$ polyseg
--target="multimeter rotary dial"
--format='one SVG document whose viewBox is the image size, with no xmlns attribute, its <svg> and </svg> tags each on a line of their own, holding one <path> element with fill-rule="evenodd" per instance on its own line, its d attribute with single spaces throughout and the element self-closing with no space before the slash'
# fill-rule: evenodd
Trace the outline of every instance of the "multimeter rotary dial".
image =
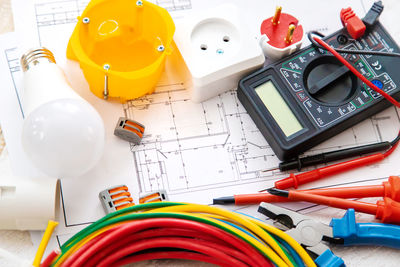
<svg viewBox="0 0 400 267">
<path fill-rule="evenodd" d="M 357 94 L 358 81 L 355 75 L 350 72 L 347 67 L 342 64 L 334 56 L 322 56 L 310 62 L 307 66 L 304 72 L 304 82 L 306 89 L 311 97 L 312 98 L 327 105 L 336 105 L 348 102 Z"/>
</svg>

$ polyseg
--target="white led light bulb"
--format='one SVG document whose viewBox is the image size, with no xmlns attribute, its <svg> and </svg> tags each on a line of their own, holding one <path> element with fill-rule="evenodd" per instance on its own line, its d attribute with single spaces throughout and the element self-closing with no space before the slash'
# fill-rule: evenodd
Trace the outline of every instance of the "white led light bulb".
<svg viewBox="0 0 400 267">
<path fill-rule="evenodd" d="M 53 54 L 45 48 L 40 48 L 28 52 L 21 57 L 21 65 L 24 72 L 24 95 L 23 102 L 25 119 L 23 127 L 22 138 L 23 148 L 36 167 L 48 175 L 59 178 L 80 176 L 92 168 L 100 158 L 104 149 L 105 133 L 103 121 L 97 111 L 71 88 L 63 72 L 56 64 Z"/>
</svg>

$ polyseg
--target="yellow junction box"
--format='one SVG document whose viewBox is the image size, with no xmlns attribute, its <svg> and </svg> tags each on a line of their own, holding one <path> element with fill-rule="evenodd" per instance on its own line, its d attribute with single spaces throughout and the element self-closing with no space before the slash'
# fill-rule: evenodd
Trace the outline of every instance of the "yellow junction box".
<svg viewBox="0 0 400 267">
<path fill-rule="evenodd" d="M 81 15 L 69 41 L 67 51 L 67 58 L 78 61 L 92 92 L 97 96 L 103 98 L 119 98 L 121 102 L 139 97 L 153 92 L 156 84 L 164 68 L 166 57 L 171 53 L 175 28 L 172 18 L 166 10 L 156 5 L 146 1 L 118 0 L 92 0 Z"/>
</svg>

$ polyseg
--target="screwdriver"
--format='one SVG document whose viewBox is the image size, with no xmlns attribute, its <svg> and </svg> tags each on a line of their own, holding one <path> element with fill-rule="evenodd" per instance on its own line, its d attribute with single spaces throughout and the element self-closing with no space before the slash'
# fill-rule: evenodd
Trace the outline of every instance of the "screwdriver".
<svg viewBox="0 0 400 267">
<path fill-rule="evenodd" d="M 300 190 L 296 191 L 306 193 L 341 198 L 355 198 L 378 197 L 388 197 L 396 201 L 400 201 L 400 177 L 396 176 L 390 176 L 388 180 L 379 185 L 373 185 L 352 187 L 332 188 L 305 190 Z M 266 193 L 259 193 L 257 194 L 243 194 L 213 199 L 213 204 L 232 204 L 239 205 L 258 204 L 262 202 L 266 202 L 270 203 L 277 202 L 286 202 L 291 201 L 286 198 Z"/>
<path fill-rule="evenodd" d="M 315 155 L 308 156 L 300 158 L 300 157 L 292 160 L 281 162 L 278 167 L 274 167 L 263 171 L 266 172 L 276 170 L 285 171 L 295 169 L 299 171 L 303 168 L 310 166 L 327 163 L 352 157 L 359 156 L 380 151 L 388 150 L 392 145 L 389 141 L 382 142 L 355 147 L 354 147 L 323 153 Z"/>
<path fill-rule="evenodd" d="M 357 211 L 369 214 L 375 215 L 376 219 L 380 219 L 384 223 L 391 223 L 400 224 L 400 203 L 395 201 L 390 198 L 386 197 L 382 200 L 377 201 L 376 204 L 373 204 L 364 202 L 332 197 L 317 195 L 301 192 L 294 190 L 287 191 L 278 189 L 271 188 L 271 189 L 266 190 L 271 194 L 287 198 L 294 201 L 304 201 L 328 206 L 343 209 L 347 209 L 352 208 Z"/>
</svg>

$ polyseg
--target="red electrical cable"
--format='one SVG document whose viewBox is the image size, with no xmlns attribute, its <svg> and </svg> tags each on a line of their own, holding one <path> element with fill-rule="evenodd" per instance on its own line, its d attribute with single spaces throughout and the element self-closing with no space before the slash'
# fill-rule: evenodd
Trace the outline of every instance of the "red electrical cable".
<svg viewBox="0 0 400 267">
<path fill-rule="evenodd" d="M 215 237 L 207 235 L 203 233 L 188 229 L 160 228 L 155 228 L 153 229 L 147 230 L 129 235 L 125 236 L 117 242 L 112 244 L 96 254 L 95 257 L 90 258 L 85 264 L 87 266 L 95 266 L 97 262 L 101 261 L 102 258 L 112 253 L 112 251 L 122 248 L 128 244 L 137 240 L 151 237 L 172 236 L 184 236 L 203 239 L 214 242 L 218 244 L 225 245 L 231 245 Z M 99 235 L 89 241 L 77 251 L 66 260 L 63 265 L 67 266 L 70 264 L 84 252 L 84 251 L 106 235 L 111 232 L 110 230 L 114 230 L 118 229 L 122 227 L 122 225 L 116 225 L 115 227 Z"/>
<path fill-rule="evenodd" d="M 229 234 L 225 236 L 222 231 L 215 227 L 197 222 L 171 218 L 156 218 L 130 222 L 129 224 L 120 227 L 114 231 L 110 232 L 105 235 L 103 235 L 99 241 L 90 246 L 83 246 L 65 261 L 62 266 L 79 266 L 84 263 L 98 252 L 102 250 L 106 247 L 119 242 L 123 237 L 148 228 L 164 227 L 169 228 L 177 228 L 175 227 L 190 229 L 197 231 L 208 233 L 215 236 L 239 249 L 241 251 L 248 255 L 254 255 L 256 256 L 260 253 L 254 249 L 250 249 L 244 245 L 246 243 L 238 239 Z"/>
<path fill-rule="evenodd" d="M 126 257 L 120 260 L 113 263 L 113 267 L 116 267 L 146 260 L 161 259 L 182 259 L 198 261 L 205 262 L 213 264 L 220 266 L 224 264 L 221 260 L 212 258 L 208 256 L 196 253 L 183 251 L 172 251 L 170 252 L 155 252 L 147 253 Z"/>
<path fill-rule="evenodd" d="M 71 265 L 85 250 L 95 243 L 96 243 L 106 235 L 114 231 L 118 228 L 122 226 L 123 225 L 117 225 L 116 227 L 109 229 L 106 231 L 95 237 L 86 243 L 79 249 L 66 259 L 61 265 L 62 267 Z"/>
<path fill-rule="evenodd" d="M 227 254 L 225 250 L 217 250 L 209 247 L 212 243 L 204 241 L 205 242 L 193 242 L 193 240 L 182 238 L 175 238 L 163 237 L 161 238 L 155 238 L 147 240 L 142 240 L 128 246 L 114 253 L 105 259 L 96 266 L 99 267 L 105 267 L 110 266 L 116 261 L 133 253 L 139 252 L 143 250 L 151 249 L 156 248 L 178 248 L 192 251 L 204 254 L 208 256 L 222 260 L 225 264 L 221 266 L 231 267 L 234 266 L 249 266 L 241 261 Z"/>
<path fill-rule="evenodd" d="M 126 240 L 129 242 L 122 242 L 127 243 L 123 246 L 120 246 L 120 242 L 113 244 L 104 249 L 108 251 L 101 250 L 92 258 L 86 262 L 85 261 L 85 266 L 97 266 L 99 262 L 103 261 L 103 258 L 106 258 L 108 254 L 109 255 L 113 254 L 114 252 L 124 248 L 124 247 L 129 245 L 130 240 Z M 249 245 L 243 241 L 241 241 L 245 243 L 244 246 L 248 246 L 250 250 L 253 250 L 253 253 L 247 254 L 246 255 L 250 256 L 250 259 L 255 259 L 251 263 L 252 266 L 263 266 L 268 265 L 269 262 L 263 257 L 253 248 Z M 157 231 L 162 230 L 167 230 L 171 232 L 171 234 L 179 234 L 179 232 L 175 232 L 168 229 L 153 229 L 156 231 L 153 231 L 155 237 L 156 235 L 157 237 Z M 226 249 L 234 250 L 229 244 L 225 244 L 223 246 L 228 248 Z M 203 240 L 197 239 L 189 239 L 193 242 L 200 242 Z M 215 244 L 214 240 L 209 240 L 210 244 Z M 134 239 L 132 237 L 128 239 Z"/>
<path fill-rule="evenodd" d="M 197 240 L 205 240 L 211 242 L 215 244 L 226 246 L 233 249 L 230 243 L 225 242 L 212 236 L 210 236 L 204 233 L 186 229 L 171 228 L 165 229 L 160 228 L 156 228 L 133 234 L 127 236 L 122 240 L 116 243 L 112 244 L 104 249 L 100 251 L 86 262 L 85 261 L 85 266 L 89 267 L 92 266 L 96 266 L 100 262 L 106 257 L 121 249 L 137 240 L 147 238 L 153 237 L 170 236 L 190 237 L 194 238 L 193 242 L 197 242 Z M 255 259 L 254 260 L 253 265 L 262 265 L 264 266 L 269 263 L 268 261 L 251 246 L 242 240 L 238 239 L 239 242 L 243 242 L 243 245 L 247 247 L 252 253 L 248 255 Z M 223 235 L 230 235 L 221 230 L 217 228 Z"/>
<path fill-rule="evenodd" d="M 330 52 L 342 63 L 354 74 L 362 81 L 372 89 L 380 94 L 395 106 L 400 108 L 400 103 L 395 100 L 395 99 L 385 92 L 379 88 L 366 78 L 359 72 L 345 59 L 337 52 L 334 49 L 321 39 L 317 37 L 313 37 L 313 39 Z"/>
</svg>

